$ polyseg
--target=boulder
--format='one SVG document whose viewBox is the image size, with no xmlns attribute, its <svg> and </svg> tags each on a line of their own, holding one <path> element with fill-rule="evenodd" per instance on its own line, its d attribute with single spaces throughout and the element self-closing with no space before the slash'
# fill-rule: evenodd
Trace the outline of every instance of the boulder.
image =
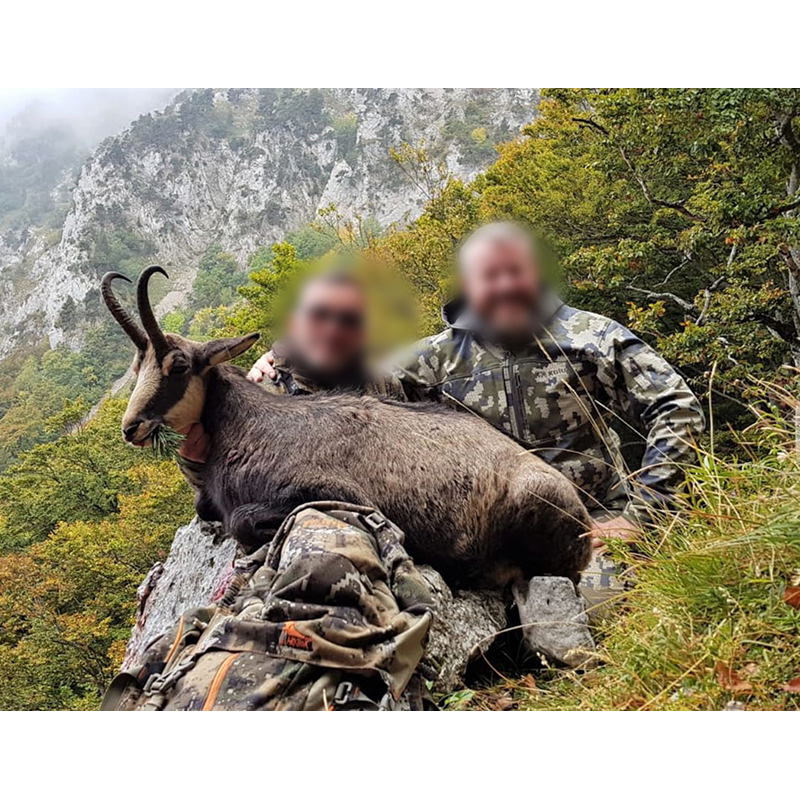
<svg viewBox="0 0 800 800">
<path fill-rule="evenodd" d="M 506 626 L 506 604 L 500 592 L 483 590 L 452 592 L 440 574 L 431 567 L 422 565 L 418 568 L 434 591 L 436 602 L 433 621 L 426 650 L 426 662 L 430 663 L 439 674 L 433 685 L 436 692 L 449 693 L 456 689 L 462 681 L 469 663 L 486 652 L 493 642 L 497 633 Z"/>
<path fill-rule="evenodd" d="M 195 517 L 189 524 L 178 529 L 166 561 L 153 566 L 137 591 L 138 606 L 136 620 L 127 647 L 122 669 L 126 669 L 139 661 L 147 645 L 174 625 L 181 614 L 188 609 L 209 604 L 218 587 L 222 584 L 234 558 L 236 548 L 234 541 L 224 536 L 221 525 L 202 521 Z"/>
<path fill-rule="evenodd" d="M 524 638 L 530 649 L 552 663 L 574 667 L 586 667 L 595 659 L 595 645 L 589 627 L 584 601 L 569 578 L 543 576 L 515 583 L 512 592 L 517 605 Z"/>
</svg>

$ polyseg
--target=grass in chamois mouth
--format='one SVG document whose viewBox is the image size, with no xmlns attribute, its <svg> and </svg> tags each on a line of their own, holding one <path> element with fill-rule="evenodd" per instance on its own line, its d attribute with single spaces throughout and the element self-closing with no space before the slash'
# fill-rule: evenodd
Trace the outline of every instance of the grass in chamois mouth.
<svg viewBox="0 0 800 800">
<path fill-rule="evenodd" d="M 152 447 L 154 455 L 158 458 L 175 458 L 186 436 L 177 432 L 165 425 L 160 425 L 151 433 Z"/>
</svg>

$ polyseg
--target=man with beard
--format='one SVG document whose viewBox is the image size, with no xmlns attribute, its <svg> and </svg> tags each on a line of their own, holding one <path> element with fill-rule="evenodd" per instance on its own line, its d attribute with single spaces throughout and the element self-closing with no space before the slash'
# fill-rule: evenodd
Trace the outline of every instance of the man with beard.
<svg viewBox="0 0 800 800">
<path fill-rule="evenodd" d="M 508 221 L 483 225 L 466 240 L 459 252 L 460 297 L 443 308 L 446 331 L 419 342 L 398 364 L 395 372 L 410 397 L 425 393 L 447 399 L 477 414 L 564 473 L 576 486 L 595 521 L 596 558 L 584 574 L 581 589 L 590 606 L 610 600 L 621 588 L 612 563 L 602 554 L 602 545 L 609 539 L 635 540 L 657 509 L 668 509 L 684 468 L 694 459 L 694 442 L 705 426 L 701 405 L 682 378 L 663 358 L 622 325 L 602 316 L 565 305 L 544 283 L 533 241 L 525 229 Z M 613 425 L 642 431 L 645 451 L 638 469 L 628 470 Z"/>
</svg>

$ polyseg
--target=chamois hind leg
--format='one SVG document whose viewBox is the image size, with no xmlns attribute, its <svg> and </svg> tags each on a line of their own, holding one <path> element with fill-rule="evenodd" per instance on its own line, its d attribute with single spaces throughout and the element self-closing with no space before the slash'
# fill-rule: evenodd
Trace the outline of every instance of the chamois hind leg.
<svg viewBox="0 0 800 800">
<path fill-rule="evenodd" d="M 522 510 L 514 531 L 504 550 L 509 559 L 520 565 L 526 578 L 536 575 L 551 575 L 567 577 L 577 583 L 591 556 L 591 520 L 575 489 L 566 478 L 553 470 L 542 470 L 540 464 L 533 467 L 523 464 L 516 482 L 514 495 Z"/>
</svg>

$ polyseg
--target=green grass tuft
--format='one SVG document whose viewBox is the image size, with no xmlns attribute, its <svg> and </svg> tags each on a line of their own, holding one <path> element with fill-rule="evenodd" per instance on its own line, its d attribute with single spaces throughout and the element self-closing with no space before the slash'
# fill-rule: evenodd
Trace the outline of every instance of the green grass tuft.
<svg viewBox="0 0 800 800">
<path fill-rule="evenodd" d="M 634 586 L 595 631 L 602 663 L 587 672 L 547 669 L 523 679 L 511 678 L 476 691 L 458 707 L 491 708 L 513 707 L 527 709 L 721 709 L 734 699 L 753 709 L 800 709 L 800 693 L 790 691 L 789 682 L 800 677 L 800 611 L 784 599 L 785 587 L 800 584 L 800 457 L 788 436 L 754 462 L 742 463 L 703 454 L 700 465 L 690 470 L 680 514 L 659 526 L 649 540 L 634 550 L 621 548 L 637 579 Z"/>
<path fill-rule="evenodd" d="M 152 435 L 152 447 L 154 455 L 158 458 L 163 458 L 171 459 L 176 457 L 185 437 L 184 435 L 177 432 L 165 425 L 160 425 L 154 431 Z"/>
</svg>

